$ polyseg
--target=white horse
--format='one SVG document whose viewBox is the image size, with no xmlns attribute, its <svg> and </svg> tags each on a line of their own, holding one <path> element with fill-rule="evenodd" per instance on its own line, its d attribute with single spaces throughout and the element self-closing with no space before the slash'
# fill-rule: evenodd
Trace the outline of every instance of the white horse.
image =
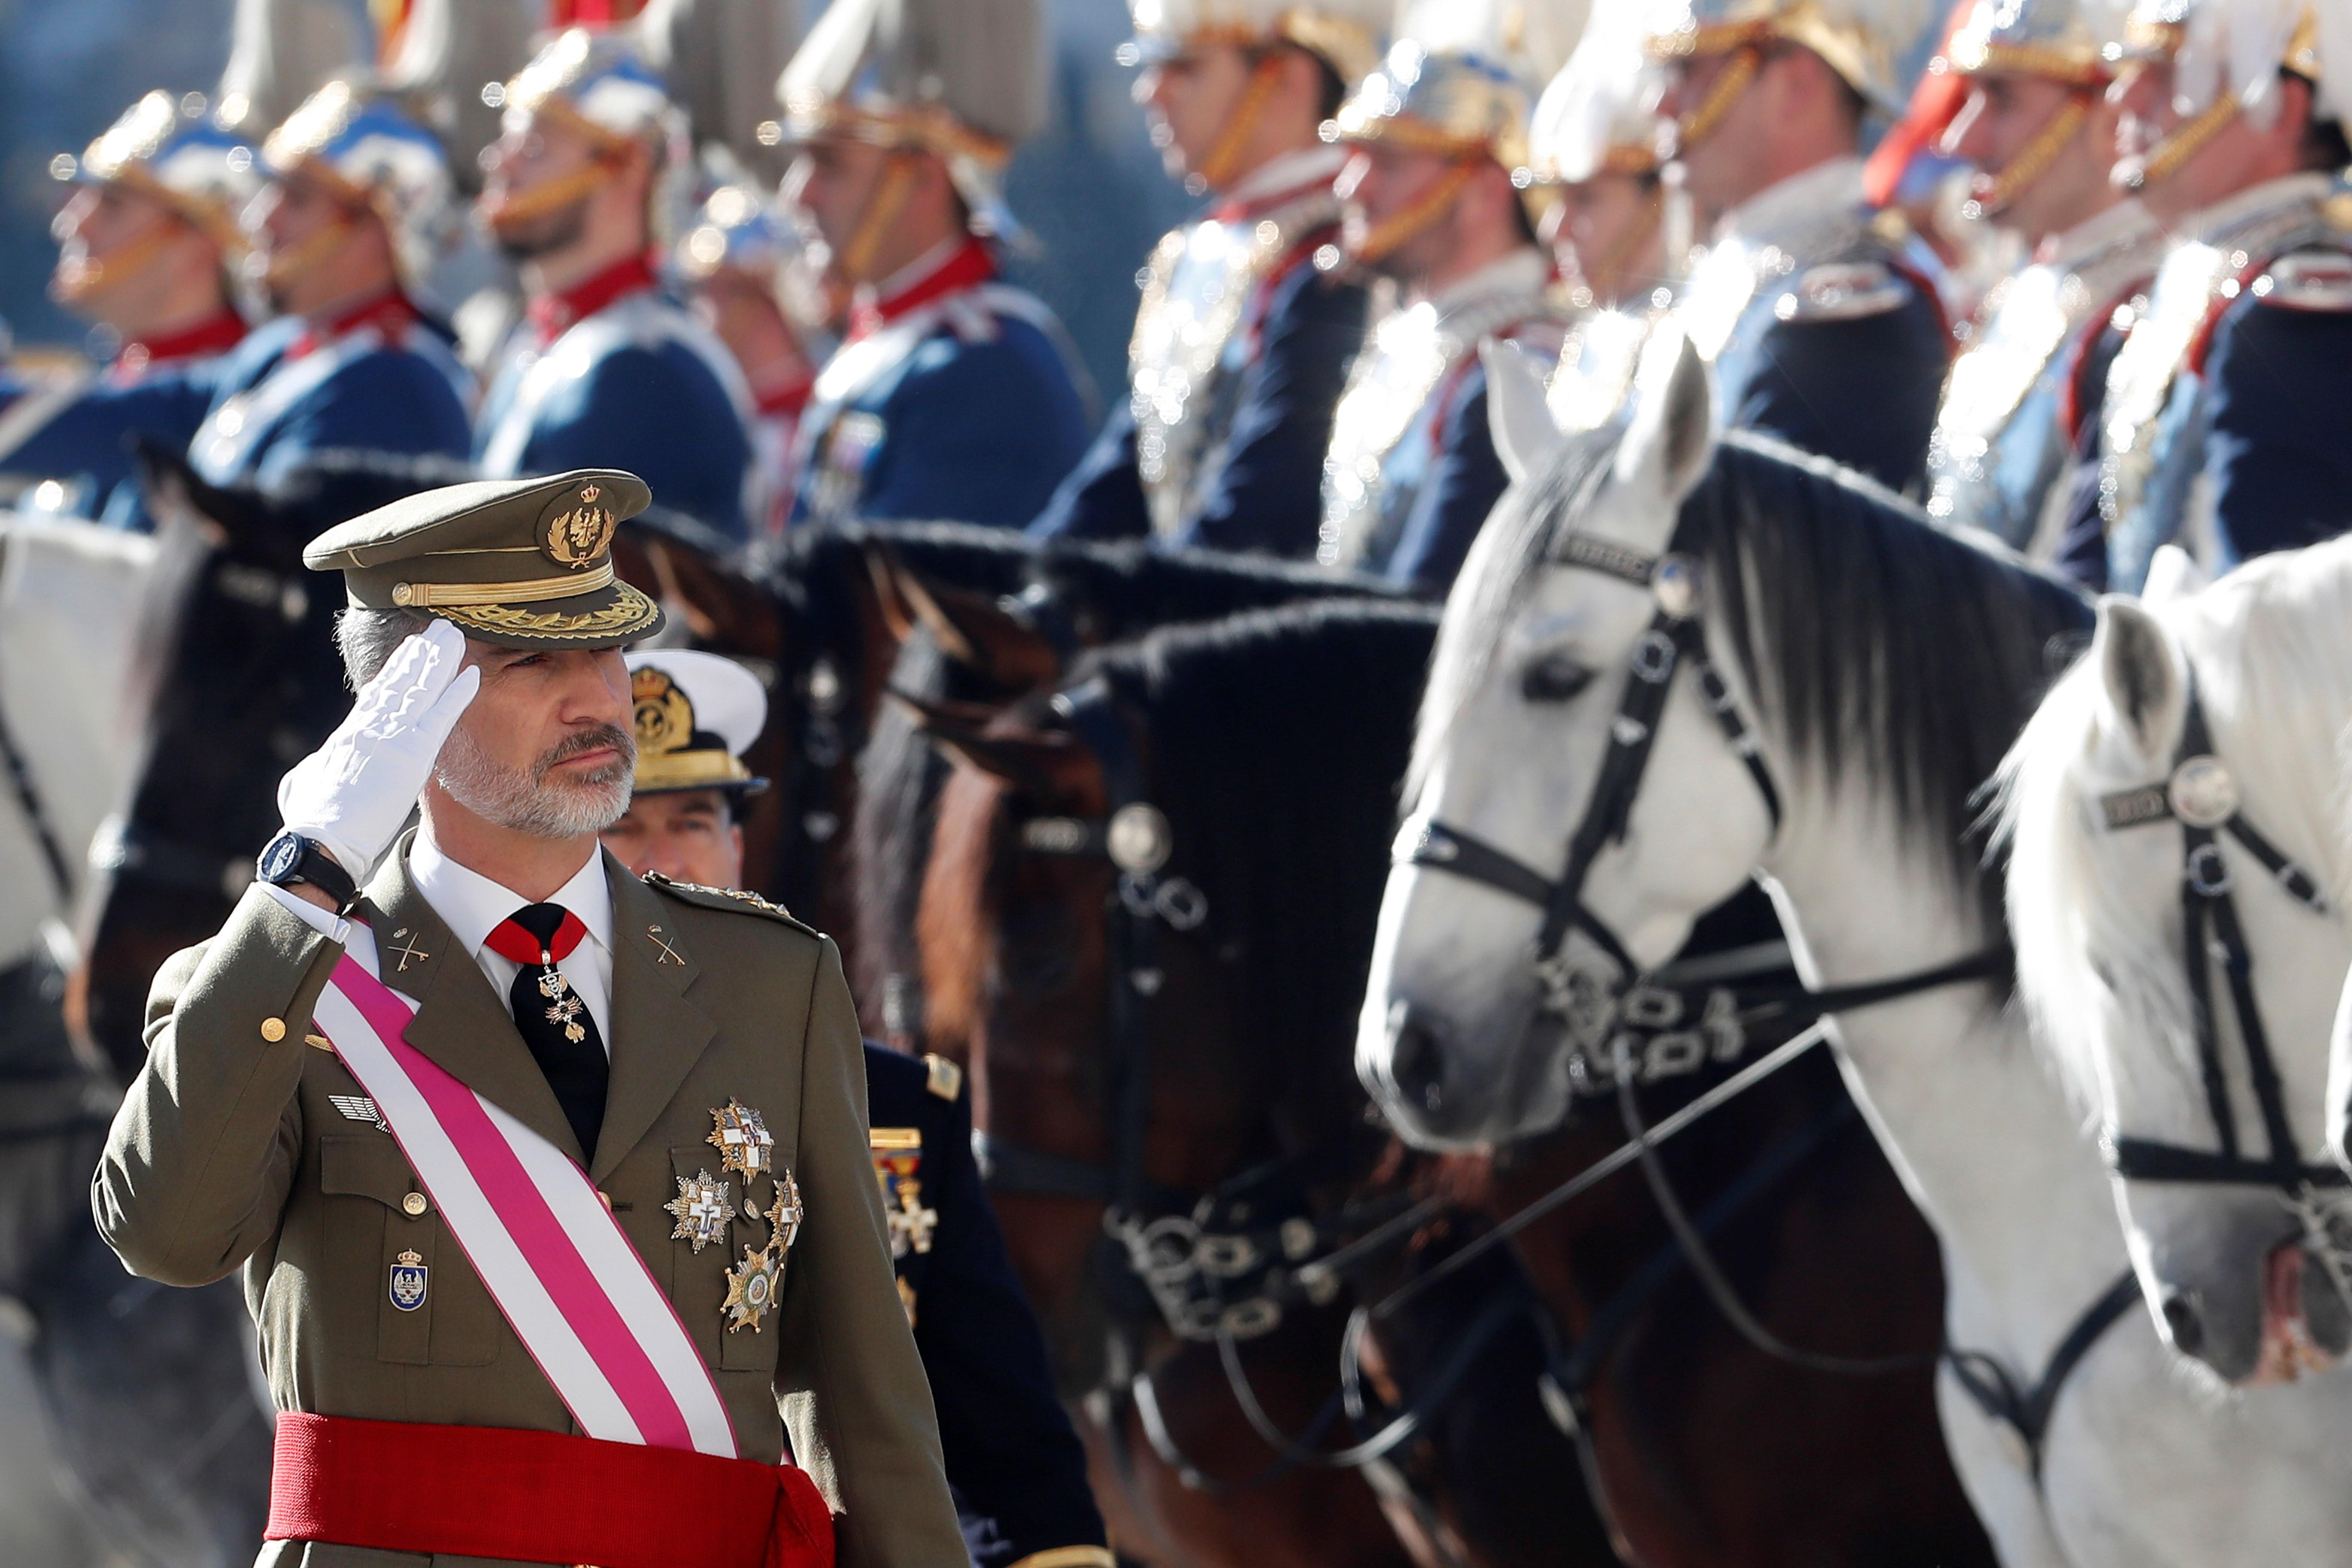
<svg viewBox="0 0 2352 1568">
<path fill-rule="evenodd" d="M 1546 1004 L 1613 994 L 1630 976 L 1599 956 L 1613 946 L 1642 971 L 1672 957 L 1697 917 L 1756 873 L 1768 879 L 1810 984 L 1835 987 L 1951 970 L 2001 940 L 1998 900 L 1963 837 L 1975 795 L 2039 697 L 2048 652 L 2088 623 L 2082 601 L 2003 556 L 1943 533 L 1882 493 L 1752 439 L 1711 439 L 1706 368 L 1671 329 L 1652 344 L 1623 433 L 1572 441 L 1551 428 L 1529 379 L 1489 369 L 1494 421 L 1516 483 L 1478 542 L 1449 604 L 1423 715 L 1404 858 L 1388 888 L 1360 1040 L 1359 1066 L 1400 1131 L 1427 1146 L 1488 1144 L 1541 1131 L 1567 1112 L 1578 1036 Z M 1955 1464 L 2006 1563 L 2095 1568 L 2344 1563 L 2352 1533 L 2352 1451 L 2342 1426 L 2270 1389 L 2221 1405 L 2181 1380 L 2146 1313 L 2129 1310 L 2094 1341 L 2059 1393 L 2033 1469 L 2007 1429 L 1947 1373 L 1937 1390 Z M 2032 1386 L 2093 1302 L 2127 1300 L 2126 1251 L 2098 1156 L 1999 991 L 1979 982 L 1931 987 L 1841 1017 L 1836 1041 L 1854 1094 L 1944 1245 L 1949 1340 Z M 1549 884 L 1549 914 L 1464 871 L 1469 837 Z M 1531 962 L 1530 931 L 1569 931 L 1544 974 Z M 1615 793 L 1623 816 L 1578 831 L 1596 798 Z M 2335 1485 L 2310 1484 L 2313 1454 L 2342 1467 Z M 1659 689 L 1643 720 L 1637 668 Z M 1559 874 L 1570 833 L 1582 876 Z"/>
<path fill-rule="evenodd" d="M 0 517 L 0 970 L 26 960 L 42 941 L 45 922 L 68 923 L 87 870 L 87 850 L 103 817 L 116 806 L 140 744 L 131 693 L 142 612 L 157 554 L 156 539 L 76 521 Z"/>
<path fill-rule="evenodd" d="M 2326 1214 L 2341 1174 L 2326 1155 L 2330 1027 L 2352 947 L 2343 895 L 2352 890 L 2352 857 L 2343 845 L 2340 737 L 2352 721 L 2352 541 L 2260 558 L 2193 595 L 2102 601 L 2093 653 L 2053 689 L 2004 764 L 2002 823 L 2012 850 L 2008 901 L 2021 986 L 2042 1041 L 2115 1152 L 2118 1192 L 2141 1280 L 2174 1342 L 2231 1383 L 2286 1378 L 2342 1353 L 2352 1332 L 2338 1249 L 2326 1242 Z M 2316 1390 L 2352 1432 L 2352 1379 Z M 2245 965 L 2242 1001 L 2230 969 Z"/>
</svg>

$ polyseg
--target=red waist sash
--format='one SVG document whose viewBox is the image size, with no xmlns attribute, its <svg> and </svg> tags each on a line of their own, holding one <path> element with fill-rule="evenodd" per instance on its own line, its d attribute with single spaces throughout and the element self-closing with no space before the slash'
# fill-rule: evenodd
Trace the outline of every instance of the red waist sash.
<svg viewBox="0 0 2352 1568">
<path fill-rule="evenodd" d="M 612 1568 L 833 1568 L 835 1537 L 828 1506 L 808 1474 L 798 1468 L 539 1431 L 375 1421 L 289 1412 L 278 1415 L 267 1539 L 308 1541 L 397 1552 Z"/>
</svg>

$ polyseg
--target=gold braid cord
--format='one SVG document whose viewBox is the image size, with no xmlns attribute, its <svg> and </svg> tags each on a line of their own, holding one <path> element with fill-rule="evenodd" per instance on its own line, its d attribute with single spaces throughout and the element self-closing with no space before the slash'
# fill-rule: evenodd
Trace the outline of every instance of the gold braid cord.
<svg viewBox="0 0 2352 1568">
<path fill-rule="evenodd" d="M 2017 156 L 1995 173 L 1979 175 L 1962 214 L 1972 221 L 2005 211 L 2019 194 L 2039 180 L 2080 130 L 2090 111 L 2091 99 L 2088 90 L 2076 90 L 2063 104 Z"/>
</svg>

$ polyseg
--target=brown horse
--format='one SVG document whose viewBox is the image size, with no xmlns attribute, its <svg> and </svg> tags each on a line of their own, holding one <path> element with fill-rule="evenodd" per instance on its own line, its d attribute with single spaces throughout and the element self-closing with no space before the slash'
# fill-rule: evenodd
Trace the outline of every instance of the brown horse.
<svg viewBox="0 0 2352 1568">
<path fill-rule="evenodd" d="M 1417 607 L 1322 603 L 1164 631 L 1081 663 L 1075 683 L 987 720 L 970 709 L 929 709 L 931 737 L 961 762 L 943 792 L 918 932 L 935 1034 L 966 1041 L 999 1214 L 1090 1444 L 1097 1489 L 1123 1550 L 1164 1564 L 1369 1564 L 1403 1562 L 1402 1539 L 1423 1563 L 1601 1563 L 1614 1557 L 1581 1489 L 1556 1484 L 1574 1454 L 1543 1415 L 1532 1384 L 1543 1363 L 1526 1289 L 1500 1252 L 1463 1289 L 1428 1294 L 1349 1355 L 1355 1396 L 1337 1386 L 1353 1271 L 1323 1287 L 1301 1269 L 1409 1207 L 1387 1139 L 1369 1122 L 1349 1060 L 1390 824 L 1434 616 Z M 1330 1468 L 1320 1455 L 1370 1439 L 1357 1472 Z M 1377 1254 L 1381 1279 L 1410 1277 L 1393 1245 Z"/>
<path fill-rule="evenodd" d="M 1129 1201 L 1161 1213 L 1181 1194 L 1224 1193 L 1234 1175 L 1336 1145 L 1366 1154 L 1351 1047 L 1428 626 L 1382 624 L 1383 612 L 1321 607 L 1159 635 L 1081 668 L 1086 680 L 975 726 L 968 714 L 933 713 L 938 738 L 964 763 L 947 789 L 923 905 L 920 938 L 936 1024 L 970 1041 L 977 1121 L 1014 1188 L 999 1198 L 1010 1238 L 1074 1386 L 1119 1389 L 1120 1296 L 1132 1269 L 1102 1277 L 1096 1242 L 1121 1158 L 1141 1157 Z M 1638 1176 L 1616 1177 L 1519 1237 L 1520 1253 L 1550 1310 L 1542 1357 L 1554 1418 L 1573 1432 L 1626 1557 L 1647 1564 L 1990 1563 L 1990 1551 L 1952 1476 L 1932 1406 L 1929 1358 L 1940 1324 L 1940 1280 L 1933 1245 L 1822 1059 L 1788 1069 L 1666 1147 L 1666 1173 L 1748 1304 L 1800 1346 L 1851 1357 L 1924 1352 L 1879 1376 L 1832 1375 L 1770 1357 L 1738 1337 L 1703 1293 Z M 1483 1169 L 1423 1173 L 1500 1216 L 1623 1141 L 1603 1101 L 1569 1131 Z M 1385 1363 L 1410 1363 L 1445 1342 L 1399 1321 L 1414 1266 L 1358 1258 L 1354 1281 Z M 1149 800 L 1163 861 L 1141 878 L 1106 860 L 1118 808 Z M 1149 1412 L 1098 1394 L 1088 1409 L 1099 1451 L 1150 1436 Z M 1164 1332 L 1143 1393 L 1198 1364 L 1200 1345 Z M 1124 1500 L 1129 1512 L 1185 1522 L 1210 1505 L 1159 1489 Z M 1454 1500 L 1483 1499 L 1491 1473 L 1433 1459 Z M 1150 1062 L 1148 1117 L 1132 1119 L 1136 1058 Z M 1550 1491 L 1580 1457 L 1555 1437 Z M 1204 1376 L 1192 1395 L 1203 1411 L 1228 1405 Z M 1658 1094 L 1657 1116 L 1711 1079 Z M 1295 1394 L 1287 1428 L 1296 1433 L 1316 1405 Z M 1149 972 L 1149 1007 L 1125 995 Z"/>
</svg>

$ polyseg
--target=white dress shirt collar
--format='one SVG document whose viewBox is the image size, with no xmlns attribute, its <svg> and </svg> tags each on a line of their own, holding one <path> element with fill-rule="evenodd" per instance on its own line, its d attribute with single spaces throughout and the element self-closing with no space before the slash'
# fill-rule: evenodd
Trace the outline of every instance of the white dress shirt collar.
<svg viewBox="0 0 2352 1568">
<path fill-rule="evenodd" d="M 471 956 L 484 951 L 489 933 L 501 922 L 532 901 L 446 857 L 425 833 L 420 831 L 409 850 L 408 869 L 418 889 Z M 560 905 L 581 920 L 591 940 L 609 952 L 614 912 L 601 853 L 593 851 L 576 874 L 547 901 Z"/>
</svg>

